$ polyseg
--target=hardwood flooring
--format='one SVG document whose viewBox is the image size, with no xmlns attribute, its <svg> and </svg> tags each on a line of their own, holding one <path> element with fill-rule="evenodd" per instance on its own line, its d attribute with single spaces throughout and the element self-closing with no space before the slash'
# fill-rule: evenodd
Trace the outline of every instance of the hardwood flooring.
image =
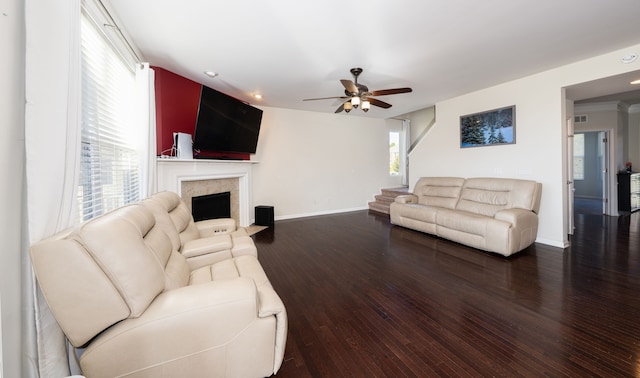
<svg viewBox="0 0 640 378">
<path fill-rule="evenodd" d="M 289 327 L 285 358 L 277 377 L 329 377 L 462 376 L 640 377 L 640 213 L 617 218 L 594 215 L 576 215 L 577 232 L 567 250 L 536 244 L 509 258 L 483 252 L 425 234 L 391 225 L 387 216 L 359 211 L 349 213 L 280 221 L 272 227 L 253 236 L 259 252 L 259 258 L 272 284 L 287 307 Z"/>
</svg>

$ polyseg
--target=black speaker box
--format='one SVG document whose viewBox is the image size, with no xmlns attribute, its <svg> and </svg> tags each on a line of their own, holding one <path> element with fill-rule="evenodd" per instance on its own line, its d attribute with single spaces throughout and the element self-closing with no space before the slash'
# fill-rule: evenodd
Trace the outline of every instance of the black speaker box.
<svg viewBox="0 0 640 378">
<path fill-rule="evenodd" d="M 274 223 L 274 206 L 255 206 L 255 224 L 262 226 L 272 226 Z"/>
</svg>

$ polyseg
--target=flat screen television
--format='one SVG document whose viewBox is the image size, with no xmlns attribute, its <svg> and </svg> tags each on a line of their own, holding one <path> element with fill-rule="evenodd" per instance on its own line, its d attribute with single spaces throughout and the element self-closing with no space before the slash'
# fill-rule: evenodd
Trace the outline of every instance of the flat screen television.
<svg viewBox="0 0 640 378">
<path fill-rule="evenodd" d="M 262 116 L 262 110 L 256 108 L 227 95 L 203 85 L 201 91 L 200 99 L 195 129 L 193 146 L 195 150 L 201 150 L 215 152 L 248 153 L 255 153 L 256 151 Z"/>
</svg>

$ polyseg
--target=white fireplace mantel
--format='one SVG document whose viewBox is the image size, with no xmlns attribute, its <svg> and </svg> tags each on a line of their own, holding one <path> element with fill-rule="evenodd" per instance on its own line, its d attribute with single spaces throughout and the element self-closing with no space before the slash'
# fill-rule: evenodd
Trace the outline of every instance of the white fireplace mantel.
<svg viewBox="0 0 640 378">
<path fill-rule="evenodd" d="M 251 193 L 251 177 L 252 165 L 259 162 L 246 160 L 172 159 L 161 158 L 157 160 L 157 187 L 158 191 L 166 190 L 175 192 L 182 196 L 182 183 L 186 181 L 213 180 L 231 178 L 238 178 L 239 182 L 239 225 L 245 227 L 251 225 L 251 206 L 252 202 Z"/>
</svg>

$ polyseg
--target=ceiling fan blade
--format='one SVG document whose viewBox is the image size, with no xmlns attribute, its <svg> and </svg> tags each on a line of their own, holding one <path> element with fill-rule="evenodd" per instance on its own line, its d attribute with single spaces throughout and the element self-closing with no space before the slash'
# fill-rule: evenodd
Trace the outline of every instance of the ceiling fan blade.
<svg viewBox="0 0 640 378">
<path fill-rule="evenodd" d="M 390 108 L 392 105 L 383 101 L 373 98 L 367 98 L 371 105 L 373 105 L 386 109 Z"/>
<path fill-rule="evenodd" d="M 350 80 L 342 79 L 340 81 L 347 91 L 351 93 L 358 94 L 359 92 L 359 90 L 355 83 Z"/>
<path fill-rule="evenodd" d="M 339 113 L 343 111 L 344 109 L 344 103 L 342 103 L 336 110 L 334 113 Z"/>
<path fill-rule="evenodd" d="M 351 97 L 343 97 L 345 96 L 341 97 L 332 102 L 332 106 L 337 106 L 344 103 L 346 100 L 350 98 Z"/>
<path fill-rule="evenodd" d="M 394 89 L 376 90 L 371 92 L 372 97 L 373 96 L 380 96 L 396 94 L 407 93 L 412 92 L 412 88 L 396 88 Z"/>
<path fill-rule="evenodd" d="M 343 96 L 332 96 L 332 97 L 314 98 L 304 99 L 301 101 L 309 101 L 318 100 L 335 99 L 345 99 L 349 97 Z"/>
</svg>

